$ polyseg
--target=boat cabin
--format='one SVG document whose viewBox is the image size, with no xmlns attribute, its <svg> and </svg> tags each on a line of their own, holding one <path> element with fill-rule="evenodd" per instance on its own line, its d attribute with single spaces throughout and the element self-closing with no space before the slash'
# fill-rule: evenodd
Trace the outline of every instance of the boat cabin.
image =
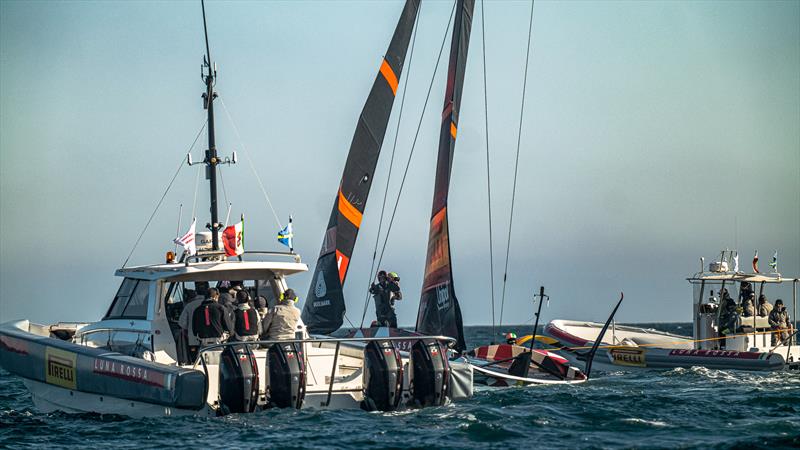
<svg viewBox="0 0 800 450">
<path fill-rule="evenodd" d="M 800 280 L 796 278 L 785 278 L 779 273 L 746 273 L 730 269 L 723 252 L 723 258 L 687 279 L 693 288 L 693 332 L 696 350 L 712 350 L 770 352 L 782 345 L 797 354 L 797 336 L 793 336 L 786 342 L 774 342 L 775 331 L 769 321 L 769 315 L 760 315 L 759 306 L 759 297 L 764 294 L 772 306 L 780 297 L 793 322 L 797 315 L 797 286 Z M 778 286 L 787 284 L 791 285 L 791 296 L 784 295 L 788 291 Z M 797 355 L 791 354 L 787 362 L 797 359 Z M 735 302 L 735 307 L 725 305 L 731 301 Z"/>
<path fill-rule="evenodd" d="M 92 347 L 102 348 L 136 357 L 140 357 L 164 364 L 190 364 L 190 359 L 179 319 L 186 304 L 201 295 L 206 296 L 209 288 L 224 288 L 239 284 L 248 291 L 253 299 L 263 297 L 271 307 L 289 286 L 285 277 L 308 270 L 307 265 L 301 262 L 298 255 L 291 253 L 244 252 L 242 260 L 201 260 L 124 268 L 117 270 L 116 275 L 123 279 L 102 320 L 80 327 L 75 334 L 74 342 Z M 262 260 L 251 260 L 260 256 Z M 265 260 L 264 256 L 270 256 L 269 260 Z"/>
</svg>

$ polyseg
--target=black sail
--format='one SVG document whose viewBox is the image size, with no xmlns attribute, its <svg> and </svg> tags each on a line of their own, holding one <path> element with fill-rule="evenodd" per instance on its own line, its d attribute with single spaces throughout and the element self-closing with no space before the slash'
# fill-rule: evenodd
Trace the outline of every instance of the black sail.
<svg viewBox="0 0 800 450">
<path fill-rule="evenodd" d="M 420 0 L 407 0 L 397 25 L 388 49 L 359 118 L 347 159 L 309 291 L 301 317 L 311 333 L 329 334 L 341 327 L 346 309 L 342 290 L 357 237 L 392 108 L 417 14 Z"/>
<path fill-rule="evenodd" d="M 418 332 L 431 335 L 441 334 L 457 339 L 456 350 L 461 352 L 466 348 L 463 332 L 462 316 L 455 293 L 452 274 L 447 208 L 448 192 L 454 151 L 458 127 L 458 123 L 474 4 L 474 0 L 458 0 L 457 4 L 450 55 L 446 92 L 441 127 L 432 212 L 424 279 L 416 326 Z"/>
</svg>

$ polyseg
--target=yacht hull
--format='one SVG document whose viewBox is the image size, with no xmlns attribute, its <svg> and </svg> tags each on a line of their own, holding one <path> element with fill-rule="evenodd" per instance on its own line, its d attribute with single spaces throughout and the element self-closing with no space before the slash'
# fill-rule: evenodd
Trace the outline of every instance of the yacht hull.
<svg viewBox="0 0 800 450">
<path fill-rule="evenodd" d="M 784 356 L 779 352 L 761 352 L 694 349 L 694 341 L 690 338 L 643 328 L 625 326 L 616 328 L 615 333 L 607 333 L 593 360 L 593 366 L 596 370 L 611 371 L 643 369 L 664 369 L 698 367 L 724 370 L 729 369 L 761 371 L 780 370 L 786 367 Z M 545 327 L 545 334 L 557 340 L 563 347 L 557 352 L 575 364 L 584 363 L 583 353 L 594 341 L 601 331 L 603 324 L 588 322 L 554 320 Z"/>
</svg>

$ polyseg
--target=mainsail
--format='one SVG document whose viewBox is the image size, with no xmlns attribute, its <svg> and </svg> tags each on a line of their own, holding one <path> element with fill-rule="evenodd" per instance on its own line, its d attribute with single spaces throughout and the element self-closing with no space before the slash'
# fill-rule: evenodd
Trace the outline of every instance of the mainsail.
<svg viewBox="0 0 800 450">
<path fill-rule="evenodd" d="M 474 0 L 458 0 L 452 39 L 444 107 L 442 118 L 433 202 L 425 272 L 416 326 L 416 331 L 429 335 L 440 334 L 457 338 L 456 351 L 462 351 L 466 349 L 463 333 L 462 315 L 455 294 L 452 275 L 447 214 L 447 201 L 452 162 L 458 127 L 458 122 L 474 3 Z"/>
<path fill-rule="evenodd" d="M 302 318 L 311 333 L 329 334 L 341 327 L 346 309 L 342 289 L 357 237 L 392 108 L 419 6 L 420 0 L 407 0 L 397 25 L 388 49 L 362 111 L 355 131 L 320 253 L 302 314 Z"/>
</svg>

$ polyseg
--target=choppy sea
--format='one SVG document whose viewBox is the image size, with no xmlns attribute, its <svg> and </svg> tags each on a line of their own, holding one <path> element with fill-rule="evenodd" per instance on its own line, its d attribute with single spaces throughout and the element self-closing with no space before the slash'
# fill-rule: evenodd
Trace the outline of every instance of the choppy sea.
<svg viewBox="0 0 800 450">
<path fill-rule="evenodd" d="M 273 410 L 247 415 L 233 415 L 212 419 L 190 418 L 134 419 L 119 416 L 46 414 L 36 411 L 21 380 L 0 369 L 0 448 L 91 448 L 106 449 L 185 448 L 427 448 L 712 448 L 771 449 L 800 447 L 800 371 L 771 373 L 725 371 L 694 368 L 657 371 L 597 373 L 584 385 L 498 388 L 477 387 L 474 399 L 441 407 L 390 413 L 368 413 L 361 411 L 301 411 Z M 469 346 L 488 342 L 492 336 L 491 327 L 467 327 L 466 335 Z M 661 330 L 688 334 L 689 324 L 656 324 Z M 519 335 L 531 331 L 512 327 Z"/>
</svg>

